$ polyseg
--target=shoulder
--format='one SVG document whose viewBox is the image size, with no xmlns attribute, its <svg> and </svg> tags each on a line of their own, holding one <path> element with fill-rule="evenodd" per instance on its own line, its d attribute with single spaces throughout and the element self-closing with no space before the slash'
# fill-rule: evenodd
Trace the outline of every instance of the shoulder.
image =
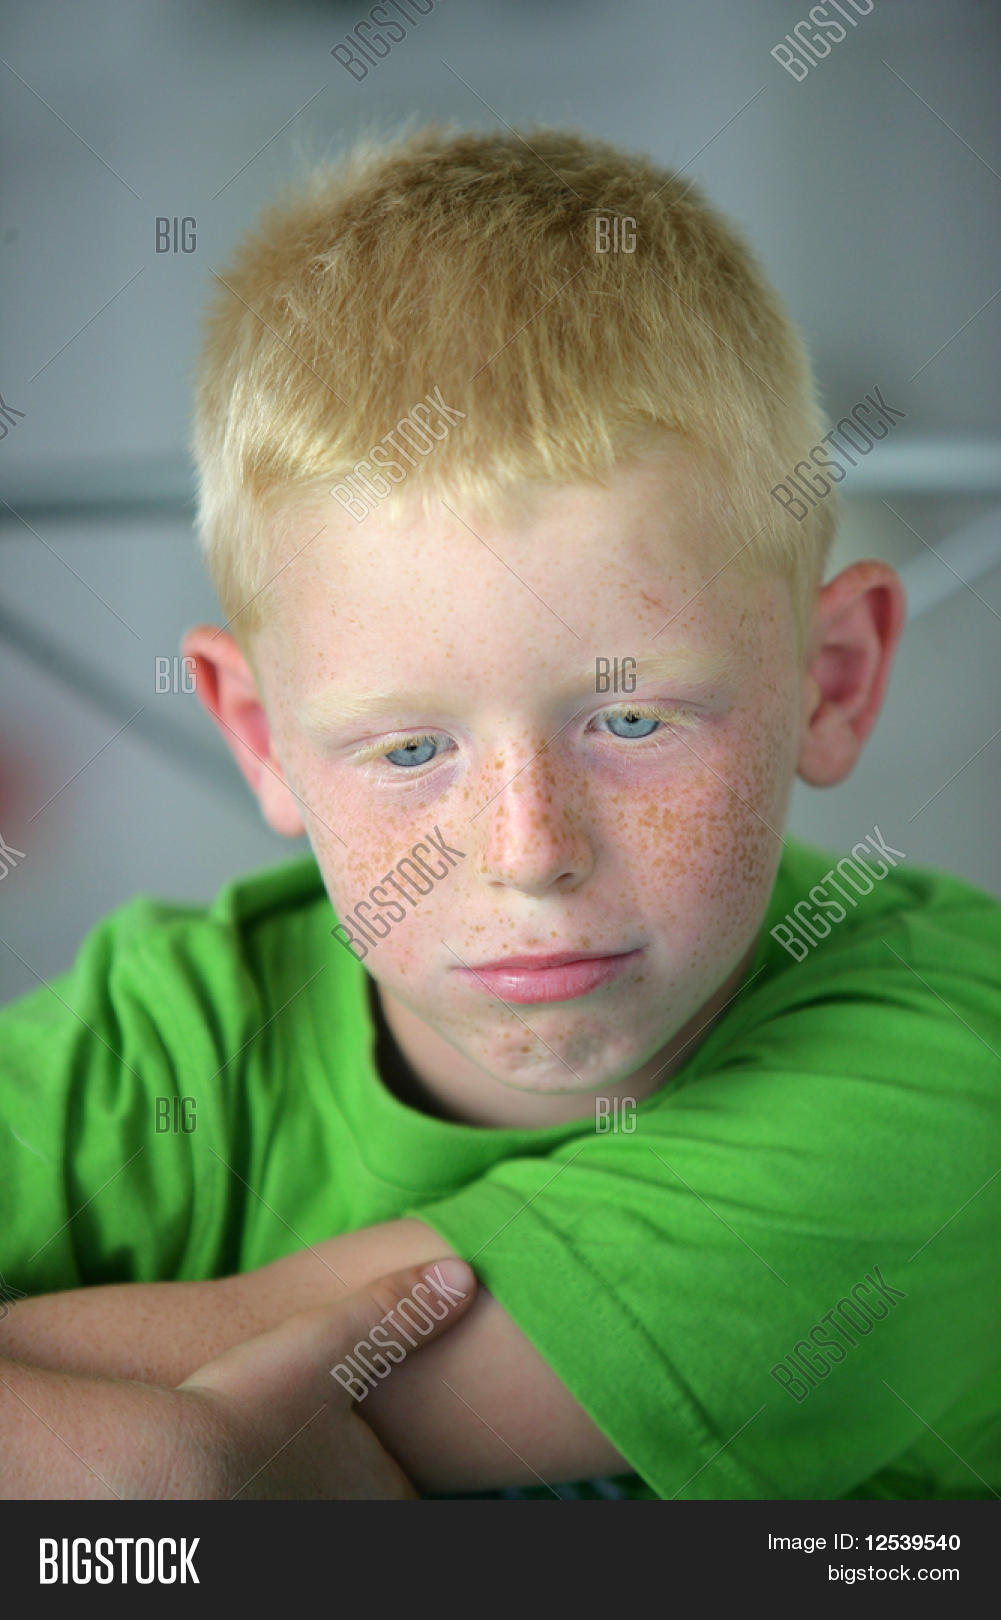
<svg viewBox="0 0 1001 1620">
<path fill-rule="evenodd" d="M 761 933 L 756 959 L 713 1054 L 752 1031 L 776 1052 L 799 1047 L 806 1066 L 824 1066 L 829 1055 L 865 1068 L 867 1063 L 900 1063 L 906 1053 L 923 1067 L 937 1054 L 979 1051 L 975 1066 L 1001 1061 L 995 1049 L 1001 1024 L 1001 901 L 955 875 L 935 868 L 911 865 L 878 829 L 843 854 L 788 838 Z"/>
<path fill-rule="evenodd" d="M 312 855 L 268 867 L 227 882 L 207 905 L 142 894 L 106 913 L 84 936 L 68 969 L 0 1010 L 0 1021 L 14 1044 L 41 1043 L 48 1033 L 61 1048 L 64 1034 L 76 1042 L 88 1027 L 96 1041 L 108 1040 L 120 1051 L 117 1037 L 130 1028 L 158 1026 L 168 1037 L 180 1022 L 190 1023 L 194 1013 L 210 1028 L 217 1022 L 215 1015 L 242 1011 L 255 1014 L 268 1004 L 275 988 L 271 982 L 272 963 L 303 954 L 330 908 L 319 871 Z"/>
</svg>

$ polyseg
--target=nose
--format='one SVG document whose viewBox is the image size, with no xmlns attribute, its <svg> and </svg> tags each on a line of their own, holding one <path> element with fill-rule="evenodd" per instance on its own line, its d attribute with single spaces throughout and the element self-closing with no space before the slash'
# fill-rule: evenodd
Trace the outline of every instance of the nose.
<svg viewBox="0 0 1001 1620">
<path fill-rule="evenodd" d="M 486 785 L 483 807 L 471 817 L 472 828 L 479 830 L 476 872 L 485 880 L 539 895 L 559 883 L 564 890 L 578 887 L 593 871 L 594 851 L 589 833 L 585 794 L 580 785 L 571 783 L 552 755 L 542 745 L 519 766 L 510 755 Z"/>
</svg>

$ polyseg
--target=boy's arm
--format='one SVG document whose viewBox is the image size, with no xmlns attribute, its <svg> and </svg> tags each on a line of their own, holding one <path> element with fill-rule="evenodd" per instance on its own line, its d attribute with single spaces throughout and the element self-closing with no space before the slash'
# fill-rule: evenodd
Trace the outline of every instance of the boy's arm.
<svg viewBox="0 0 1001 1620">
<path fill-rule="evenodd" d="M 69 1500 L 145 1496 L 156 1498 L 173 1494 L 170 1482 L 179 1456 L 190 1448 L 191 1462 L 185 1470 L 192 1495 L 215 1495 L 209 1446 L 203 1449 L 204 1468 L 195 1465 L 200 1448 L 192 1420 L 197 1424 L 200 1416 L 174 1391 L 47 1370 L 5 1359 L 0 1360 L 0 1499 L 51 1497 Z"/>
<path fill-rule="evenodd" d="M 465 1317 L 449 1334 L 397 1365 L 360 1405 L 361 1414 L 421 1493 L 442 1493 L 557 1482 L 632 1471 L 629 1464 L 602 1433 L 498 1302 L 481 1287 Z M 440 1236 L 422 1221 L 406 1218 L 346 1233 L 249 1273 L 212 1282 L 119 1285 L 46 1296 L 17 1304 L 0 1328 L 0 1354 L 46 1367 L 175 1385 L 216 1354 L 298 1312 L 326 1304 L 390 1272 L 452 1252 Z"/>
<path fill-rule="evenodd" d="M 340 1499 L 350 1498 L 415 1499 L 416 1490 L 357 1411 L 341 1382 L 331 1380 L 331 1371 L 379 1321 L 421 1298 L 428 1301 L 426 1336 L 410 1353 L 419 1356 L 469 1310 L 476 1293 L 467 1267 L 450 1278 L 440 1264 L 401 1269 L 316 1310 L 298 1314 L 210 1360 L 176 1389 L 44 1369 L 0 1359 L 0 1498 L 25 1498 Z"/>
</svg>

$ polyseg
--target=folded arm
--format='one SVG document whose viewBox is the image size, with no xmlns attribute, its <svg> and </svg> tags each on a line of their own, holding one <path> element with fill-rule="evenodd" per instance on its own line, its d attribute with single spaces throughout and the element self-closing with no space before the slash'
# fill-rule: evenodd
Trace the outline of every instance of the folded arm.
<svg viewBox="0 0 1001 1620">
<path fill-rule="evenodd" d="M 576 1480 L 630 1471 L 630 1466 L 574 1398 L 496 1299 L 481 1288 L 464 1318 L 446 1336 L 399 1363 L 357 1408 L 421 1493 L 447 1493 Z M 0 1325 L 0 1355 L 41 1367 L 175 1386 L 215 1355 L 301 1311 L 326 1304 L 398 1268 L 435 1259 L 451 1249 L 422 1221 L 408 1217 L 341 1235 L 252 1272 L 208 1282 L 131 1284 L 85 1289 L 20 1301 Z"/>
</svg>

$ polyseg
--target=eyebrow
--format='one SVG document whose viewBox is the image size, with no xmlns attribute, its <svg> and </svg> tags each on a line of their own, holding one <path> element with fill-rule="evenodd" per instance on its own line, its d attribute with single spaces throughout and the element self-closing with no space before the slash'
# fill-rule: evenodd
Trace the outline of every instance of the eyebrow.
<svg viewBox="0 0 1001 1620">
<path fill-rule="evenodd" d="M 390 689 L 333 687 L 307 698 L 298 709 L 299 722 L 308 730 L 322 731 L 339 723 L 350 722 L 393 709 L 413 710 L 441 705 L 441 694 L 412 688 L 396 691 Z M 635 677 L 636 684 L 654 679 L 673 679 L 699 685 L 727 682 L 737 672 L 738 658 L 731 646 L 712 653 L 687 654 L 679 651 L 633 659 L 619 654 L 617 666 L 609 654 L 607 661 L 608 696 L 631 695 L 622 682 Z M 591 666 L 565 688 L 568 693 L 587 692 L 595 688 L 596 670 Z"/>
</svg>

